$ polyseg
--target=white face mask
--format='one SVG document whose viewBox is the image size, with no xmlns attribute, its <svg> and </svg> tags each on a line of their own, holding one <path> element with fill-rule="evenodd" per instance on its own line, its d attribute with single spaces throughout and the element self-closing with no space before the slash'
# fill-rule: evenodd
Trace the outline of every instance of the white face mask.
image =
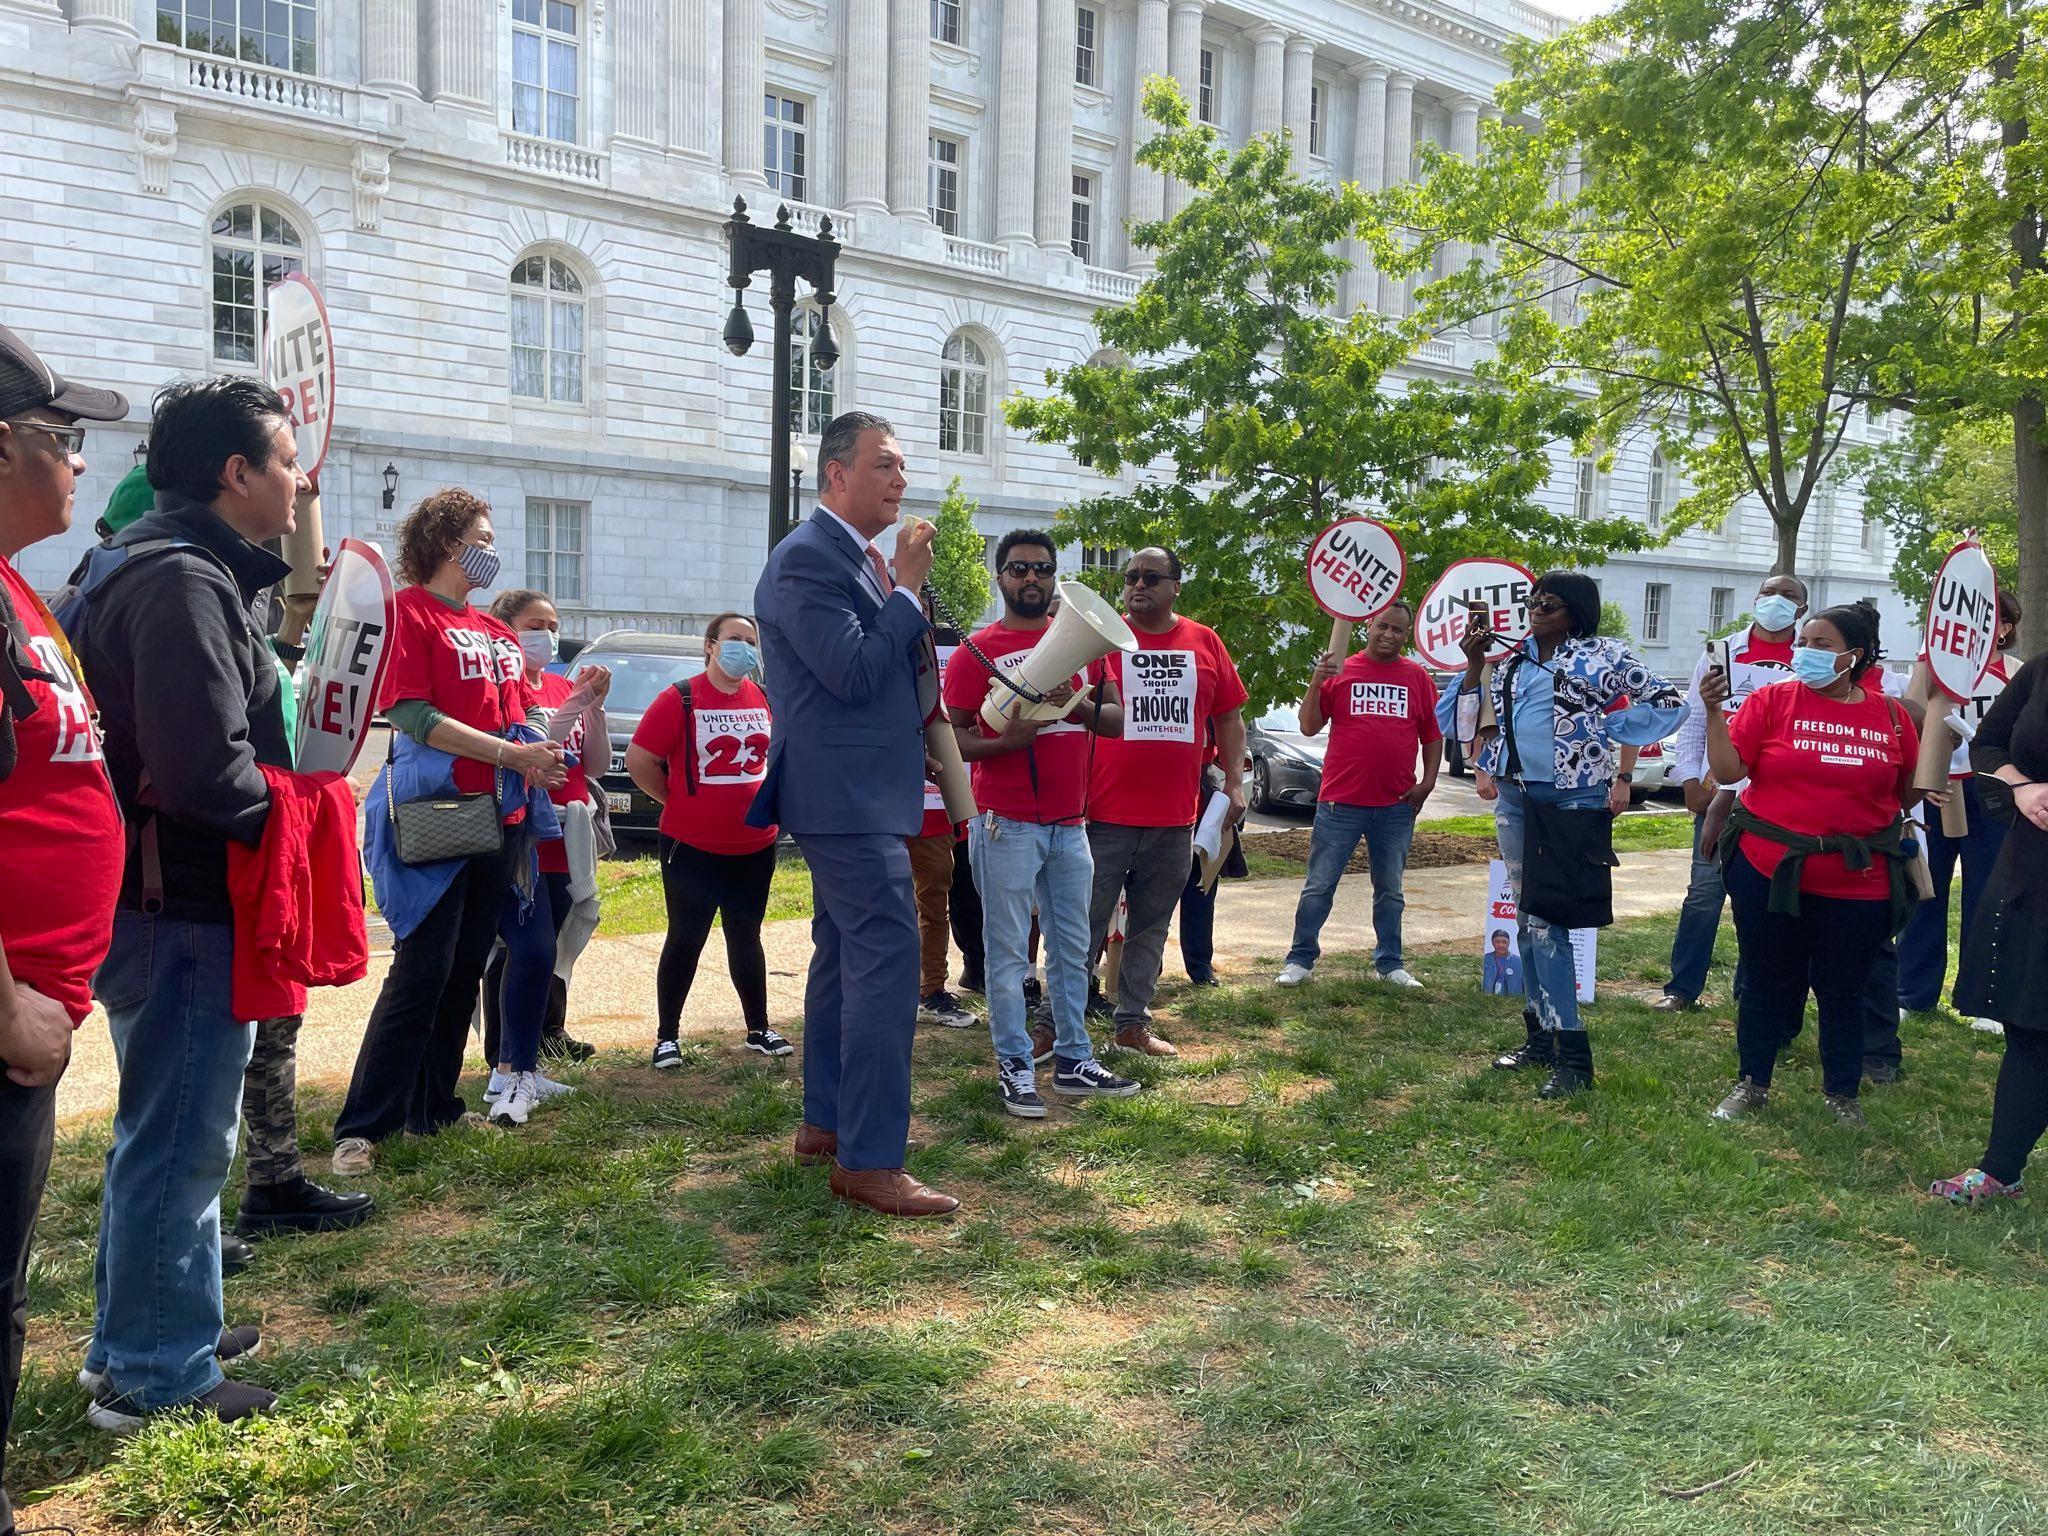
<svg viewBox="0 0 2048 1536">
<path fill-rule="evenodd" d="M 543 668 L 555 659 L 558 651 L 558 639 L 555 631 L 546 629 L 531 629 L 517 632 L 517 640 L 529 665 L 537 669 Z"/>
</svg>

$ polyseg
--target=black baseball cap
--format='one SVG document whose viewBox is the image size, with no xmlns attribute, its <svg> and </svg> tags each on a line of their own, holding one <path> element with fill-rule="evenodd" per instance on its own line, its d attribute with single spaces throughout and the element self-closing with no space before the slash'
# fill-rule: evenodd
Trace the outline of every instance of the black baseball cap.
<svg viewBox="0 0 2048 1536">
<path fill-rule="evenodd" d="M 17 334 L 0 325 L 0 418 L 10 417 L 26 410 L 48 407 L 77 418 L 99 421 L 121 420 L 127 415 L 128 402 L 120 392 L 74 384 L 57 375 Z"/>
</svg>

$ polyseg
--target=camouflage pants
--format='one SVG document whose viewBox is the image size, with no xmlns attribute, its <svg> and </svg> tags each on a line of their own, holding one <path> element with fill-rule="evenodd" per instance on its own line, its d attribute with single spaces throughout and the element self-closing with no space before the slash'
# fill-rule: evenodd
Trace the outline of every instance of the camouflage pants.
<svg viewBox="0 0 2048 1536">
<path fill-rule="evenodd" d="M 243 1081 L 242 1114 L 246 1127 L 247 1178 L 250 1186 L 272 1186 L 289 1183 L 302 1176 L 296 1112 L 296 1040 L 303 1021 L 300 1015 L 261 1020 L 256 1025 L 253 1051 Z"/>
</svg>

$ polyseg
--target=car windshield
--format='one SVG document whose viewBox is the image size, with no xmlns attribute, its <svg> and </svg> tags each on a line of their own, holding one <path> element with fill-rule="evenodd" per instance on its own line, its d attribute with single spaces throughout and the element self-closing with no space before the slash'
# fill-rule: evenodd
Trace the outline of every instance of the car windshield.
<svg viewBox="0 0 2048 1536">
<path fill-rule="evenodd" d="M 1294 707 L 1275 707 L 1259 718 L 1257 725 L 1263 731 L 1288 734 L 1299 734 L 1298 709 Z"/>
<path fill-rule="evenodd" d="M 586 666 L 601 665 L 610 669 L 612 680 L 606 703 L 607 711 L 615 715 L 634 716 L 643 715 L 663 688 L 674 682 L 693 677 L 703 672 L 707 664 L 702 656 L 616 652 L 585 652 L 578 660 L 578 671 Z"/>
</svg>

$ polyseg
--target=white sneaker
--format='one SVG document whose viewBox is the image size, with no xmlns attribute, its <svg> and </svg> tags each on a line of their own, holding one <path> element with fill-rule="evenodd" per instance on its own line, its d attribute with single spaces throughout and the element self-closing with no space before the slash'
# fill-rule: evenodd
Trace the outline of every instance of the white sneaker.
<svg viewBox="0 0 2048 1536">
<path fill-rule="evenodd" d="M 536 1088 L 537 1102 L 544 1103 L 572 1094 L 577 1090 L 572 1086 L 552 1079 L 537 1070 L 534 1075 Z"/>
<path fill-rule="evenodd" d="M 330 1162 L 330 1170 L 336 1176 L 342 1178 L 361 1178 L 370 1174 L 373 1168 L 374 1152 L 373 1144 L 365 1138 L 349 1137 L 336 1143 Z"/>
<path fill-rule="evenodd" d="M 1974 1031 L 2003 1036 L 2005 1032 L 2005 1027 L 2000 1021 L 1983 1017 L 1978 1017 L 1971 1021 L 1970 1028 Z"/>
<path fill-rule="evenodd" d="M 1391 971 L 1378 973 L 1378 979 L 1391 985 L 1407 988 L 1420 989 L 1423 985 L 1404 968 L 1398 967 Z"/>
<path fill-rule="evenodd" d="M 509 1089 L 493 1105 L 490 1118 L 495 1124 L 521 1126 L 527 1123 L 538 1097 L 536 1074 L 532 1072 L 522 1072 L 515 1075 Z"/>
<path fill-rule="evenodd" d="M 493 1067 L 486 1090 L 485 1101 L 487 1105 L 493 1104 L 509 1090 L 516 1078 L 516 1074 L 510 1076 Z"/>
<path fill-rule="evenodd" d="M 1289 961 L 1275 979 L 1275 985 L 1286 987 L 1299 986 L 1311 978 L 1312 974 L 1311 969 Z"/>
</svg>

